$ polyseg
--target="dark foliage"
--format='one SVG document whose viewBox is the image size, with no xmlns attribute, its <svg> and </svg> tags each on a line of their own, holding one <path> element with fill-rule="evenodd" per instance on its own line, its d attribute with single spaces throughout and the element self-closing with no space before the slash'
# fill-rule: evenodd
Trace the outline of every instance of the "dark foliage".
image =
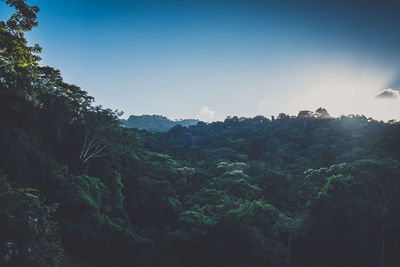
<svg viewBox="0 0 400 267">
<path fill-rule="evenodd" d="M 273 121 L 261 116 L 251 118 L 228 117 L 225 121 L 208 124 L 202 122 L 186 127 L 177 124 L 168 131 L 164 123 L 158 124 L 151 120 L 154 132 L 122 126 L 117 113 L 92 104 L 93 99 L 77 86 L 65 83 L 59 71 L 38 65 L 40 47 L 27 45 L 24 32 L 35 26 L 37 9 L 21 1 L 3 1 L 17 10 L 9 21 L 0 24 L 0 265 L 5 266 L 269 266 L 361 266 L 395 267 L 399 265 L 400 231 L 400 123 L 393 121 L 386 123 L 356 115 L 332 119 L 323 107 L 314 112 L 302 111 L 295 118 L 282 113 Z"/>
</svg>

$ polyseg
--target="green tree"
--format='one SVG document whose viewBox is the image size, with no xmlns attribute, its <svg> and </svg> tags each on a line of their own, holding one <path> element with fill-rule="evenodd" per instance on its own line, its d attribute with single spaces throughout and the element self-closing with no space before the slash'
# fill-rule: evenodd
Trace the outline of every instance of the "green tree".
<svg viewBox="0 0 400 267">
<path fill-rule="evenodd" d="M 0 262 L 2 266 L 62 266 L 63 258 L 63 251 L 57 230 L 57 225 L 52 217 L 56 207 L 45 205 L 38 195 L 38 190 L 30 188 L 16 189 L 12 187 L 4 175 L 0 175 Z"/>
<path fill-rule="evenodd" d="M 369 262 L 376 266 L 393 266 L 393 259 L 386 265 L 385 260 L 386 243 L 397 246 L 400 240 L 396 239 L 396 226 L 400 225 L 400 168 L 399 162 L 391 159 L 384 159 L 380 160 L 361 160 L 346 164 L 334 165 L 330 167 L 307 172 L 307 178 L 303 192 L 308 192 L 310 213 L 309 222 L 311 235 L 318 239 L 316 246 L 325 237 L 335 249 L 336 254 L 325 255 L 325 261 L 334 256 L 331 263 L 325 262 L 321 264 L 346 264 L 351 263 L 357 265 L 368 262 L 368 260 L 362 259 L 360 255 L 368 255 Z"/>
</svg>

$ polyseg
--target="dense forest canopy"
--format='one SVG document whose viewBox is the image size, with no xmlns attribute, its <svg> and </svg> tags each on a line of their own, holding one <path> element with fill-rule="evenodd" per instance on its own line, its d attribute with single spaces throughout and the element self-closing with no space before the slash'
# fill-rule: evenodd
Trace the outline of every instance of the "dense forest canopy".
<svg viewBox="0 0 400 267">
<path fill-rule="evenodd" d="M 249 118 L 228 117 L 224 122 L 206 123 L 202 122 L 186 127 L 176 125 L 166 132 L 163 124 L 153 126 L 164 130 L 154 132 L 121 126 L 117 112 L 93 105 L 93 98 L 76 85 L 66 83 L 58 70 L 40 64 L 39 45 L 30 46 L 23 35 L 37 25 L 36 16 L 39 9 L 19 0 L 4 0 L 16 10 L 10 19 L 0 23 L 0 259 L 1 266 L 244 266 L 336 266 L 398 266 L 400 261 L 400 123 L 395 121 L 381 122 L 357 114 L 333 119 L 323 107 L 314 112 L 301 110 L 297 116 L 281 115 L 270 119 L 260 116 Z"/>
</svg>

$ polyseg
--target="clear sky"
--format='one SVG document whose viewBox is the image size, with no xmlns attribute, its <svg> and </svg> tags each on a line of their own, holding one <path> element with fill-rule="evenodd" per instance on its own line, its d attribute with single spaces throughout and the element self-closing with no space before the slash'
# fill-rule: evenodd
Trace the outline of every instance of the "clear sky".
<svg viewBox="0 0 400 267">
<path fill-rule="evenodd" d="M 393 1 L 308 1 L 216 0 L 212 1 L 202 0 L 171 1 L 167 0 L 132 1 L 122 0 L 105 1 L 99 0 L 29 0 L 28 3 L 40 6 L 39 26 L 28 34 L 28 41 L 42 45 L 42 64 L 60 69 L 66 81 L 77 85 L 96 98 L 96 104 L 124 111 L 125 115 L 160 114 L 172 119 L 189 118 L 199 118 L 207 121 L 222 120 L 227 116 L 276 115 L 281 112 L 293 115 L 304 109 L 315 110 L 319 107 L 324 107 L 334 116 L 345 114 L 362 114 L 378 119 L 400 119 L 400 5 Z M 0 19 L 5 19 L 10 13 L 2 3 L 0 7 Z"/>
</svg>

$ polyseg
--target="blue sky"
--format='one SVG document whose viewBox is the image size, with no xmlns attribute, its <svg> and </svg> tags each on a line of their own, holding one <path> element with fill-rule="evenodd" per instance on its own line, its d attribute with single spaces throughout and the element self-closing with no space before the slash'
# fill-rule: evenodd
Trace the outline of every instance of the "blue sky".
<svg viewBox="0 0 400 267">
<path fill-rule="evenodd" d="M 227 116 L 275 115 L 282 112 L 294 115 L 301 109 L 314 110 L 321 106 L 327 108 L 332 115 L 351 114 L 363 114 L 379 119 L 400 119 L 400 23 L 398 19 L 400 8 L 395 2 L 375 1 L 292 1 L 221 1 L 171 1 L 167 0 L 129 1 L 120 0 L 108 1 L 79 1 L 29 0 L 28 3 L 40 6 L 39 26 L 27 35 L 29 40 L 42 46 L 42 64 L 60 69 L 66 81 L 77 85 L 96 98 L 96 104 L 125 111 L 125 116 L 133 114 L 162 114 L 172 119 L 187 118 L 199 118 L 207 121 L 222 120 Z M 4 8 L 0 10 L 1 19 L 5 19 L 11 11 Z"/>
</svg>

